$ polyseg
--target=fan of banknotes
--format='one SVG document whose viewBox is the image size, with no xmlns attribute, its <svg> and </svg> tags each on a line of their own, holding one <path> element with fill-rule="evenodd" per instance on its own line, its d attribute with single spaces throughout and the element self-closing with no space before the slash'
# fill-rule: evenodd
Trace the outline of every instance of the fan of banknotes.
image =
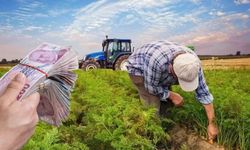
<svg viewBox="0 0 250 150">
<path fill-rule="evenodd" d="M 27 79 L 26 83 L 24 87 L 17 97 L 17 100 L 22 100 L 22 98 L 30 95 L 35 92 L 40 92 L 40 102 L 37 109 L 40 120 L 42 120 L 50 124 L 58 126 L 66 119 L 69 113 L 69 109 L 70 103 L 69 97 L 77 77 L 73 70 L 78 69 L 78 61 L 76 52 L 67 47 L 63 47 L 56 45 L 48 43 L 44 43 L 33 50 L 18 64 L 15 66 L 0 79 L 0 95 L 3 93 L 7 86 L 13 78 L 17 73 L 21 72 L 26 75 Z"/>
</svg>

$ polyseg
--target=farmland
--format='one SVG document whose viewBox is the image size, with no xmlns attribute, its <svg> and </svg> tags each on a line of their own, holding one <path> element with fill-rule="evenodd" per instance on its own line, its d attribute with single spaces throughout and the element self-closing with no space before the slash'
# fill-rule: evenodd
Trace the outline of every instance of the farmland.
<svg viewBox="0 0 250 150">
<path fill-rule="evenodd" d="M 234 69 L 241 68 L 250 68 L 250 58 L 231 59 L 218 59 L 214 58 L 216 59 L 203 60 L 202 63 L 205 69 L 223 69 L 236 68 Z"/>
<path fill-rule="evenodd" d="M 182 91 L 178 86 L 174 86 L 173 90 L 181 94 L 184 98 L 185 103 L 182 108 L 172 108 L 170 118 L 158 118 L 155 114 L 155 109 L 150 107 L 146 107 L 141 104 L 136 91 L 129 78 L 126 72 L 122 72 L 109 70 L 96 70 L 88 72 L 77 70 L 78 78 L 76 85 L 71 97 L 71 112 L 69 117 L 60 128 L 53 127 L 42 122 L 38 124 L 35 134 L 24 147 L 24 149 L 79 149 L 92 149 L 96 150 L 105 149 L 154 149 L 171 148 L 171 129 L 177 125 L 182 125 L 201 137 L 206 137 L 206 127 L 207 123 L 205 113 L 202 106 L 195 100 L 194 93 L 187 93 Z M 220 132 L 217 138 L 216 142 L 228 149 L 238 149 L 245 150 L 250 149 L 250 85 L 248 84 L 250 80 L 250 69 L 243 67 L 232 68 L 228 67 L 224 68 L 207 68 L 205 65 L 205 76 L 211 92 L 213 94 L 218 126 Z M 179 148 L 188 149 L 184 142 Z M 1 75 L 9 69 L 1 69 L 0 74 Z"/>
</svg>

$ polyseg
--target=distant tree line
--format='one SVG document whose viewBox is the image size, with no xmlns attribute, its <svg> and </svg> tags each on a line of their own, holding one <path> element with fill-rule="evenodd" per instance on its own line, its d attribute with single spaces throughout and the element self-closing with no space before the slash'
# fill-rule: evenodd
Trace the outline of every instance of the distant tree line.
<svg viewBox="0 0 250 150">
<path fill-rule="evenodd" d="M 196 51 L 195 46 L 191 45 L 187 45 L 185 46 L 194 51 Z M 242 56 L 241 51 L 237 51 L 235 55 L 236 56 Z M 243 56 L 249 56 L 250 54 L 243 54 Z M 233 54 L 229 54 L 228 56 L 235 56 Z M 225 56 L 226 56 L 226 55 L 225 54 Z"/>
<path fill-rule="evenodd" d="M 18 59 L 14 59 L 9 61 L 5 58 L 3 58 L 0 62 L 0 64 L 10 64 L 19 63 L 21 61 Z"/>
<path fill-rule="evenodd" d="M 16 64 L 20 62 L 22 60 L 20 59 L 14 59 L 9 61 L 5 58 L 3 58 L 0 62 L 0 64 Z M 238 56 L 247 57 L 245 56 L 249 57 L 250 55 L 250 54 L 241 54 L 241 51 L 237 51 L 235 55 L 231 54 L 227 55 L 218 55 L 219 57 L 228 58 L 231 56 L 231 57 L 234 56 Z M 202 59 L 209 57 L 209 58 L 213 56 L 218 56 L 216 55 L 202 55 L 198 56 L 204 58 Z M 196 50 L 194 46 L 192 45 L 187 45 L 187 47 L 194 51 Z"/>
</svg>

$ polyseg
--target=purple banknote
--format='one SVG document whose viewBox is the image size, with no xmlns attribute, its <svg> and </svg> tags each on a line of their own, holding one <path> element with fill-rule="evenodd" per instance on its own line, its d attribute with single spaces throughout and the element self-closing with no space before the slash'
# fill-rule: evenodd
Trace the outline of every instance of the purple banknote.
<svg viewBox="0 0 250 150">
<path fill-rule="evenodd" d="M 27 78 L 26 84 L 19 94 L 16 100 L 22 100 L 22 98 L 30 95 L 35 92 L 39 92 L 41 96 L 40 97 L 40 102 L 38 106 L 38 114 L 41 120 L 45 121 L 49 123 L 57 126 L 61 124 L 63 120 L 65 120 L 69 113 L 69 109 L 70 103 L 69 98 L 75 82 L 77 77 L 73 70 L 78 69 L 78 61 L 76 53 L 72 50 L 70 48 L 58 46 L 53 44 L 45 43 L 32 50 L 25 58 L 24 57 L 19 64 L 15 66 L 0 79 L 0 94 L 2 94 L 10 82 L 17 73 L 22 72 Z"/>
</svg>

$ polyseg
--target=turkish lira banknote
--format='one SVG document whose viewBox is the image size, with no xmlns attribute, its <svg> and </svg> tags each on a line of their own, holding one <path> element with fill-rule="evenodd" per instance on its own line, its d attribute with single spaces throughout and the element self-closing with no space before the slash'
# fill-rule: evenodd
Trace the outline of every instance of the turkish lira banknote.
<svg viewBox="0 0 250 150">
<path fill-rule="evenodd" d="M 27 78 L 26 84 L 18 95 L 17 100 L 21 100 L 25 97 L 30 95 L 35 92 L 40 92 L 40 102 L 37 109 L 38 113 L 40 119 L 53 125 L 59 126 L 67 117 L 69 113 L 70 105 L 70 94 L 74 86 L 77 77 L 73 70 L 78 69 L 78 61 L 76 52 L 72 50 L 68 47 L 63 47 L 56 45 L 48 43 L 44 43 L 39 46 L 31 51 L 26 57 L 22 59 L 20 63 L 15 66 L 3 76 L 0 80 L 0 95 L 4 92 L 7 86 L 13 78 L 17 73 L 22 72 Z"/>
</svg>

